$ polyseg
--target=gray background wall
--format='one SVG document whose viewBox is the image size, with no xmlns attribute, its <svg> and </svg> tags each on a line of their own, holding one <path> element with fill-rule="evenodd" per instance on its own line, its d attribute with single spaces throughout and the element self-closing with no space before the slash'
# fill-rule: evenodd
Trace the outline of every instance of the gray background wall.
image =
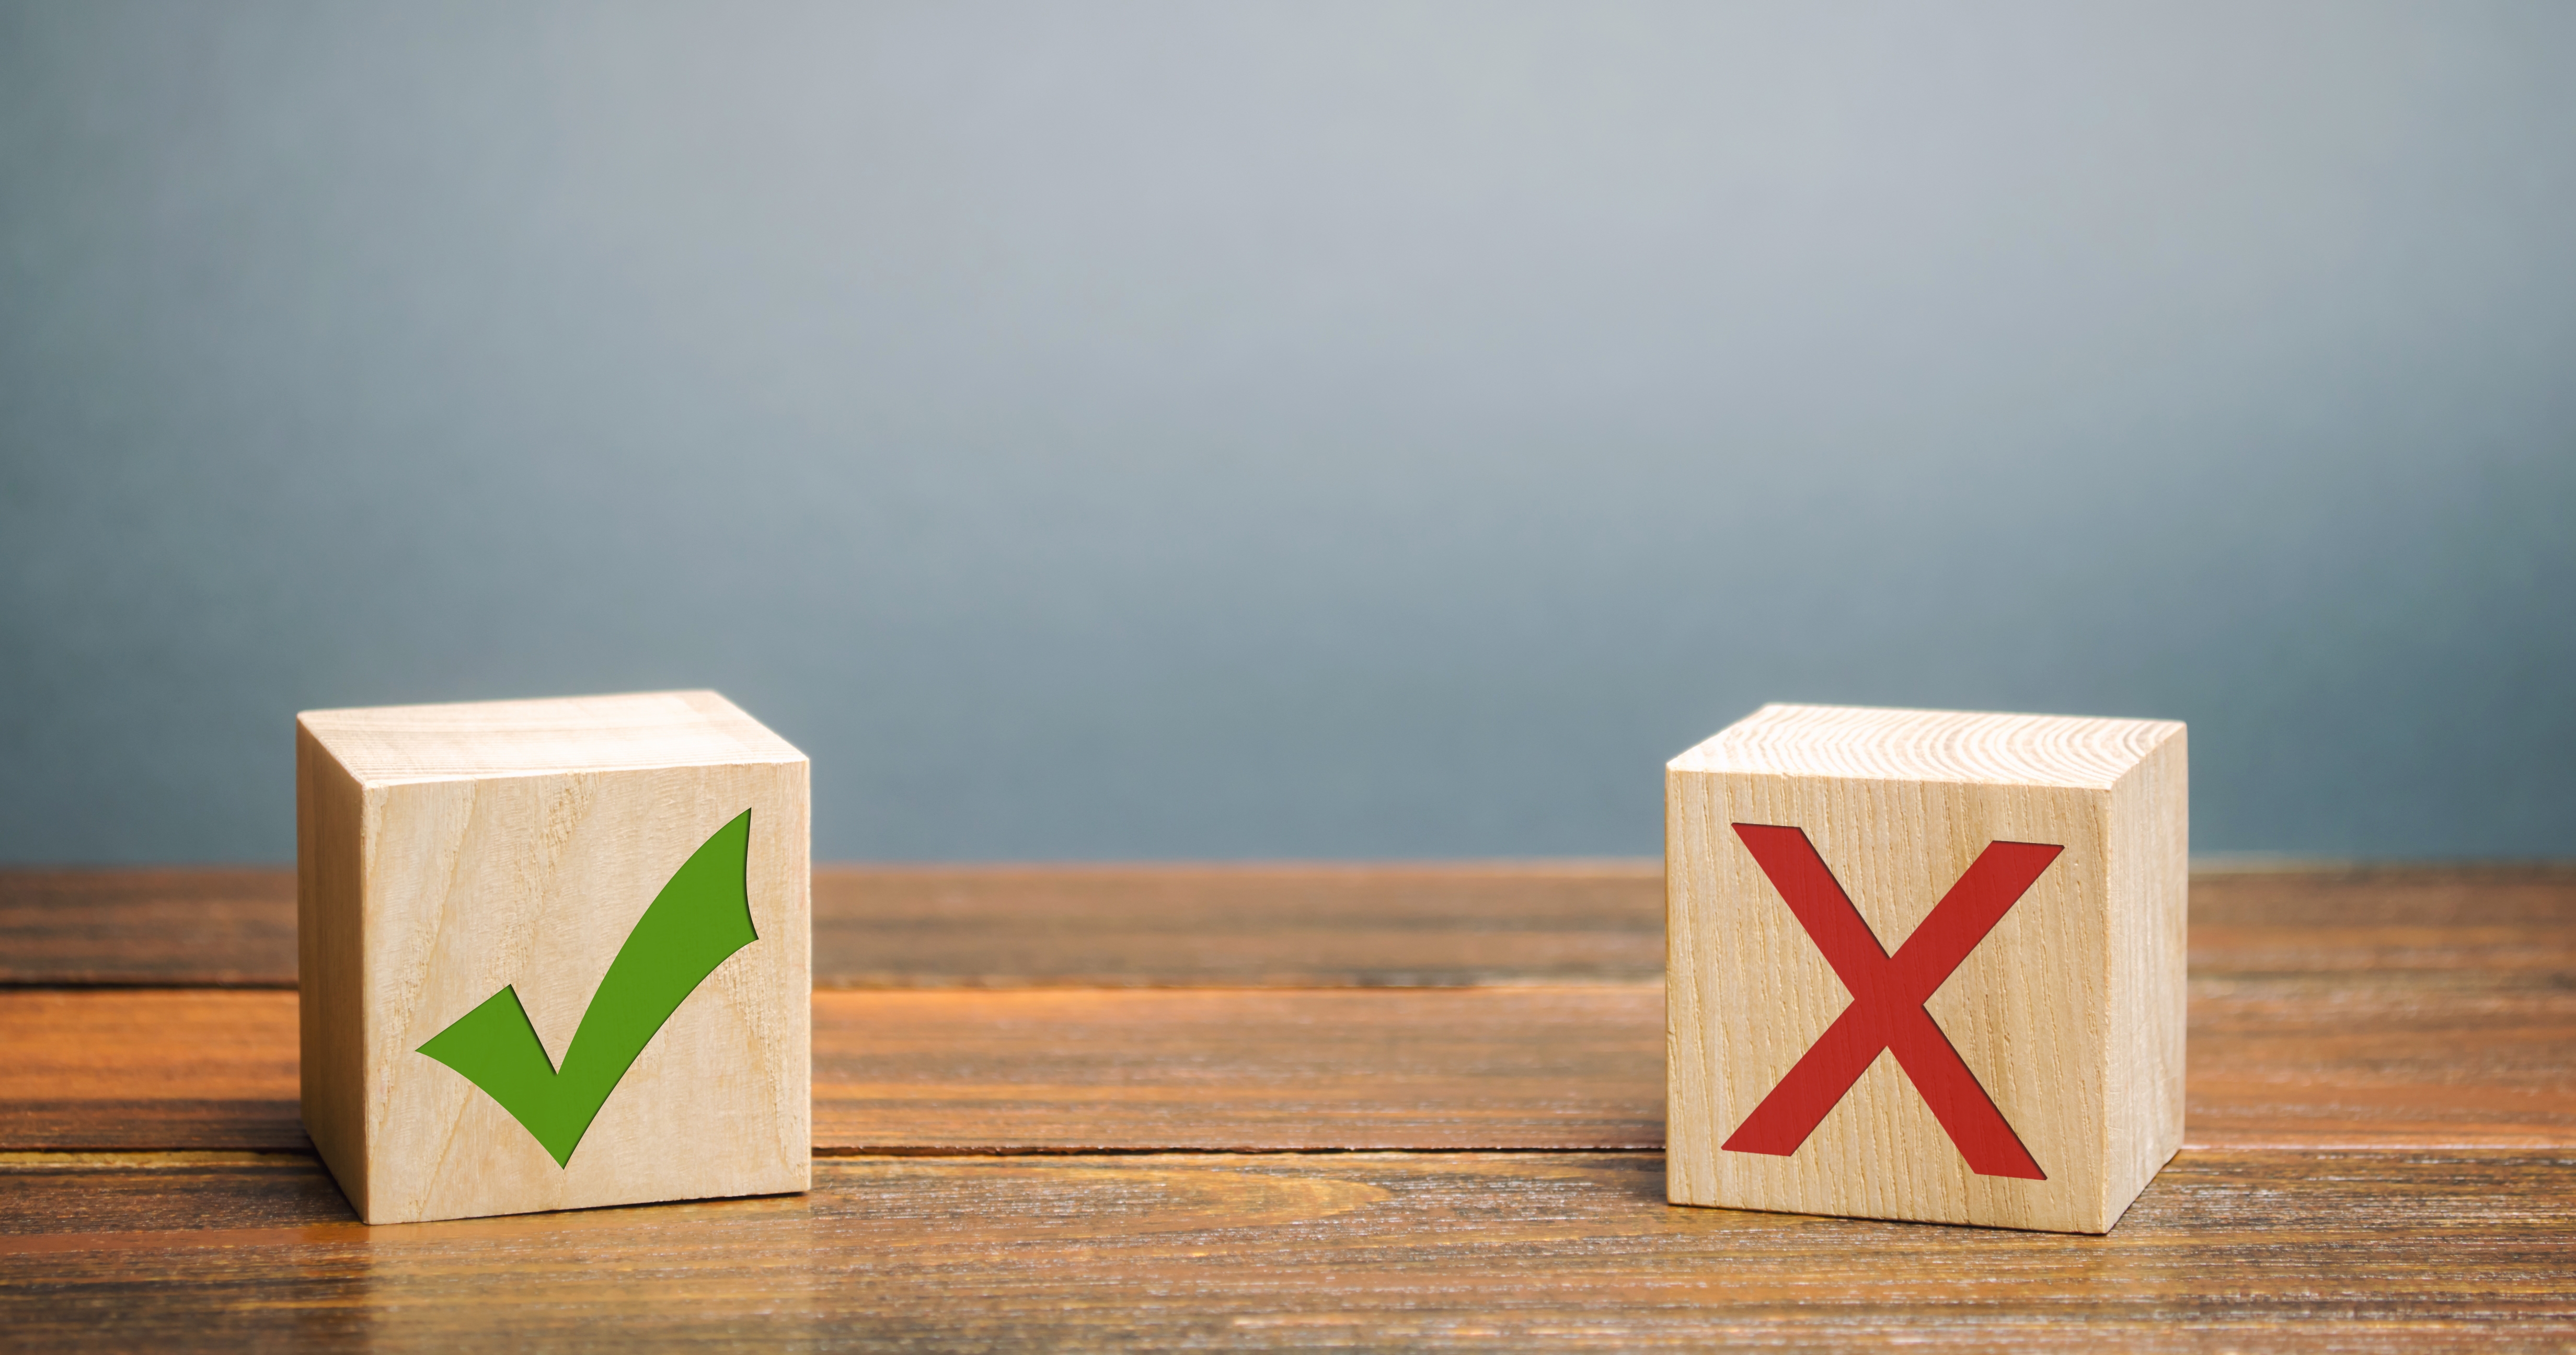
<svg viewBox="0 0 2576 1355">
<path fill-rule="evenodd" d="M 293 5 L 0 4 L 0 860 L 280 859 L 291 852 L 290 717 L 297 708 L 710 684 L 816 756 L 816 849 L 834 857 L 1384 856 L 1654 852 L 1662 760 L 1768 698 L 2146 715 L 2192 722 L 2196 849 L 2395 856 L 2576 853 L 2576 9 L 2563 4 L 1669 5 Z"/>
</svg>

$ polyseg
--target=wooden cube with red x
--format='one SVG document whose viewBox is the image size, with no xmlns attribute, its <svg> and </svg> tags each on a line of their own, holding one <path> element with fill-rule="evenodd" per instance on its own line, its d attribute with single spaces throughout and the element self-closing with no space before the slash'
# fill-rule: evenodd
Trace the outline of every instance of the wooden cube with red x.
<svg viewBox="0 0 2576 1355">
<path fill-rule="evenodd" d="M 2093 1233 L 2107 1232 L 2180 1145 L 2183 1117 L 2188 786 L 2184 727 L 2177 722 L 1770 705 L 1667 765 L 1667 1184 L 1672 1203 Z"/>
</svg>

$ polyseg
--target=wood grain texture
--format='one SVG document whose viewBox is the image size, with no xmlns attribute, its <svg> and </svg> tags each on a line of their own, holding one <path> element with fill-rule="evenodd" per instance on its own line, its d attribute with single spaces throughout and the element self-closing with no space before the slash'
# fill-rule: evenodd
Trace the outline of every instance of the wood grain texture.
<svg viewBox="0 0 2576 1355">
<path fill-rule="evenodd" d="M 808 763 L 801 754 L 711 691 L 303 713 L 297 720 L 302 1109 L 314 1145 L 371 1223 L 397 1222 L 801 1189 L 810 1163 Z M 600 1088 L 606 1101 L 576 1112 L 578 1144 L 562 1162 L 489 1093 L 421 1046 L 503 993 L 522 1042 L 532 1027 L 550 1076 L 570 1059 L 609 969 L 669 881 L 731 826 L 735 847 L 717 871 L 739 937 L 652 1016 L 648 1042 Z"/>
<path fill-rule="evenodd" d="M 1138 1148 L 1312 1149 L 1649 1148 L 1662 1144 L 1662 1102 L 1654 1074 L 1660 1059 L 1661 989 L 1633 987 L 1450 990 L 861 992 L 816 995 L 816 1143 L 823 1151 Z"/>
<path fill-rule="evenodd" d="M 298 1120 L 298 1006 L 292 993 L 252 990 L 0 991 L 0 1149 L 311 1149 Z"/>
<path fill-rule="evenodd" d="M 1574 1149 L 1651 1142 L 1662 1106 L 1660 987 L 1545 965 L 1551 936 L 1659 937 L 1659 874 L 1593 866 L 1450 888 L 1436 868 L 1012 868 L 849 871 L 876 989 L 814 999 L 817 1143 L 831 1155 L 813 1164 L 816 1194 L 367 1229 L 305 1152 L 67 1153 L 64 1148 L 304 1148 L 296 1117 L 296 1000 L 286 991 L 0 991 L 0 1348 L 881 1348 L 1926 1346 L 1961 1349 L 2569 1350 L 2576 1339 L 2576 871 L 2560 867 L 2231 872 L 2194 878 L 2188 1148 L 2102 1239 L 1664 1207 L 1656 1152 L 1151 1154 L 1158 1147 L 1523 1144 Z M 281 872 L 0 872 L 0 982 L 149 982 L 256 971 L 236 960 L 291 933 L 292 883 Z M 1393 974 L 1310 919 L 1423 948 L 1501 937 L 1478 963 L 1403 982 L 1508 983 L 1520 963 L 1547 988 L 1295 991 Z M 1164 989 L 1200 977 L 1290 991 Z M 1489 891 L 1506 921 L 1485 933 L 1476 904 Z M 1080 992 L 1087 976 L 1147 991 Z M 1055 943 L 1090 957 L 1048 966 Z"/>
<path fill-rule="evenodd" d="M 2193 880 L 2189 1143 L 2286 1146 L 2480 1144 L 2566 1145 L 2576 1141 L 2576 871 L 2560 865 L 2214 873 Z"/>
<path fill-rule="evenodd" d="M 384 930 L 370 906 L 371 863 L 380 827 L 371 832 L 369 790 L 328 750 L 312 727 L 300 719 L 296 729 L 298 1052 L 298 1095 L 303 1126 L 322 1159 L 338 1174 L 362 1215 L 368 1212 L 374 1172 L 393 1166 L 390 1154 L 371 1153 L 371 1111 L 385 1101 L 371 1083 L 369 1027 L 385 1024 L 371 992 L 418 988 L 417 966 L 398 974 L 369 974 L 368 932 Z"/>
<path fill-rule="evenodd" d="M 1663 974 L 1664 889 L 1658 861 L 1434 866 L 816 866 L 814 873 L 814 966 L 819 987 L 1460 985 L 1654 980 Z M 2560 864 L 2196 869 L 2191 881 L 2191 965 L 2194 972 L 2301 972 L 2370 968 L 2576 968 L 2576 869 Z M 294 873 L 277 868 L 0 869 L 0 986 L 294 986 Z"/>
<path fill-rule="evenodd" d="M 1217 1147 L 1614 1148 L 1660 1145 L 1663 1107 L 1661 989 L 1635 987 L 1251 992 L 885 991 L 817 994 L 814 1004 L 814 1134 L 819 1151 Z M 2194 981 L 2186 1140 L 2196 1146 L 2467 1145 L 2576 1147 L 2576 969 L 2501 971 L 2485 982 L 2453 970 L 2206 976 Z M 293 995 L 273 992 L 0 991 L 0 1149 L 298 1148 Z"/>
<path fill-rule="evenodd" d="M 1086 1148 L 1646 1148 L 1661 1144 L 1659 988 L 1513 990 L 853 992 L 815 995 L 813 1135 L 817 1151 L 1057 1151 Z M 299 1149 L 292 995 L 271 992 L 0 992 L 0 1149 Z"/>
<path fill-rule="evenodd" d="M 806 761 L 802 753 L 716 692 L 699 690 L 306 711 L 297 724 L 317 736 L 347 773 L 368 787 L 436 780 L 462 780 L 692 767 L 724 768 L 753 763 L 792 765 Z"/>
<path fill-rule="evenodd" d="M 1745 1345 L 2176 1350 L 2560 1350 L 2576 1339 L 2576 1161 L 2563 1154 L 2187 1152 L 2144 1194 L 2116 1234 L 2093 1238 L 1666 1207 L 1657 1154 L 1204 1156 L 840 1160 L 818 1164 L 813 1195 L 369 1229 L 355 1222 L 322 1173 L 305 1160 L 179 1161 L 128 1166 L 21 1160 L 0 1165 L 0 1326 L 18 1349 L 325 1347 L 627 1349 L 639 1344 L 771 1348 L 1692 1348 Z"/>
<path fill-rule="evenodd" d="M 1450 986 L 1657 979 L 1662 969 L 1662 875 L 1659 861 L 1533 863 L 974 866 L 820 865 L 812 873 L 815 981 L 818 987 L 1095 986 Z M 0 985 L 197 985 L 293 987 L 296 978 L 293 874 L 260 868 L 0 870 Z"/>
<path fill-rule="evenodd" d="M 2187 1141 L 2194 1144 L 2317 1146 L 2406 1145 L 2565 1145 L 2576 1136 L 2576 972 L 2521 971 L 2478 982 L 2348 973 L 2254 978 L 2209 977 L 2194 982 Z"/>
<path fill-rule="evenodd" d="M 2190 966 L 2196 976 L 2341 972 L 2418 975 L 2430 970 L 2490 972 L 2576 970 L 2576 865 L 2365 867 L 2286 871 L 2215 871 L 2196 874 L 2191 883 Z"/>
<path fill-rule="evenodd" d="M 293 987 L 296 967 L 296 881 L 292 868 L 240 867 L 23 869 L 0 869 L 0 986 L 163 985 Z"/>
<path fill-rule="evenodd" d="M 815 877 L 817 983 L 827 987 L 1058 986 L 1450 986 L 1637 981 L 1660 978 L 1662 964 L 1662 873 L 1660 861 L 1401 865 L 825 867 Z"/>
<path fill-rule="evenodd" d="M 1765 706 L 1672 760 L 1680 770 L 1745 775 L 2111 791 L 2153 752 L 2184 731 L 2179 722 L 2042 715 L 1772 703 Z"/>
<path fill-rule="evenodd" d="M 2187 865 L 2185 732 L 2170 722 L 1769 705 L 1673 760 L 1667 771 L 1669 1126 L 1674 1202 L 2090 1232 L 2104 1232 L 2183 1141 Z M 2047 844 L 2030 873 L 2017 877 L 1990 932 L 1982 926 L 1921 1007 L 1938 1026 L 1929 1048 L 1965 1072 L 1953 1102 L 1983 1109 L 2003 1150 L 1978 1161 L 1975 1132 L 1934 1117 L 1935 1086 L 1881 1051 L 1845 1090 L 1832 1074 L 1812 1078 L 1829 1113 L 1768 1146 L 1737 1137 L 1808 1056 L 1869 991 L 1899 983 L 1892 963 L 1866 980 L 1837 972 L 1814 925 L 1784 902 L 1781 871 L 1822 861 L 1831 924 L 1857 910 L 1869 933 L 1855 944 L 1867 964 L 1897 953 L 1995 844 Z M 1784 835 L 1789 859 L 1757 862 L 1752 832 Z"/>
</svg>

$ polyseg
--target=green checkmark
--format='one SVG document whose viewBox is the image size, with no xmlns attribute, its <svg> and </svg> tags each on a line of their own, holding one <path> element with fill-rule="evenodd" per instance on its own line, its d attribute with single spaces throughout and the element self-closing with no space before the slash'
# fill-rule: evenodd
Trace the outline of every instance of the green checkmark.
<svg viewBox="0 0 2576 1355">
<path fill-rule="evenodd" d="M 513 1116 L 564 1167 L 600 1109 L 654 1035 L 703 980 L 735 952 L 757 940 L 749 909 L 747 874 L 750 811 L 746 810 L 707 839 L 665 884 L 618 951 L 577 1027 L 559 1068 L 550 1060 L 512 986 L 503 989 L 434 1036 L 417 1050 L 461 1073 Z"/>
</svg>

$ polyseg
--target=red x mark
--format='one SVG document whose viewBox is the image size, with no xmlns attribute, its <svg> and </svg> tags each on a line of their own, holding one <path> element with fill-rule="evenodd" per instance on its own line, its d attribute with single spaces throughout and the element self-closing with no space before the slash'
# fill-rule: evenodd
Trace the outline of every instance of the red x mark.
<svg viewBox="0 0 2576 1355">
<path fill-rule="evenodd" d="M 1982 1175 L 2044 1180 L 2045 1175 L 1923 1005 L 2060 854 L 2061 846 L 1992 841 L 1891 958 L 1800 828 L 1737 823 L 1735 831 L 1855 999 L 1723 1145 L 1726 1150 L 1784 1156 L 1793 1154 L 1885 1048 L 1891 1052 L 1973 1170 Z"/>
</svg>

